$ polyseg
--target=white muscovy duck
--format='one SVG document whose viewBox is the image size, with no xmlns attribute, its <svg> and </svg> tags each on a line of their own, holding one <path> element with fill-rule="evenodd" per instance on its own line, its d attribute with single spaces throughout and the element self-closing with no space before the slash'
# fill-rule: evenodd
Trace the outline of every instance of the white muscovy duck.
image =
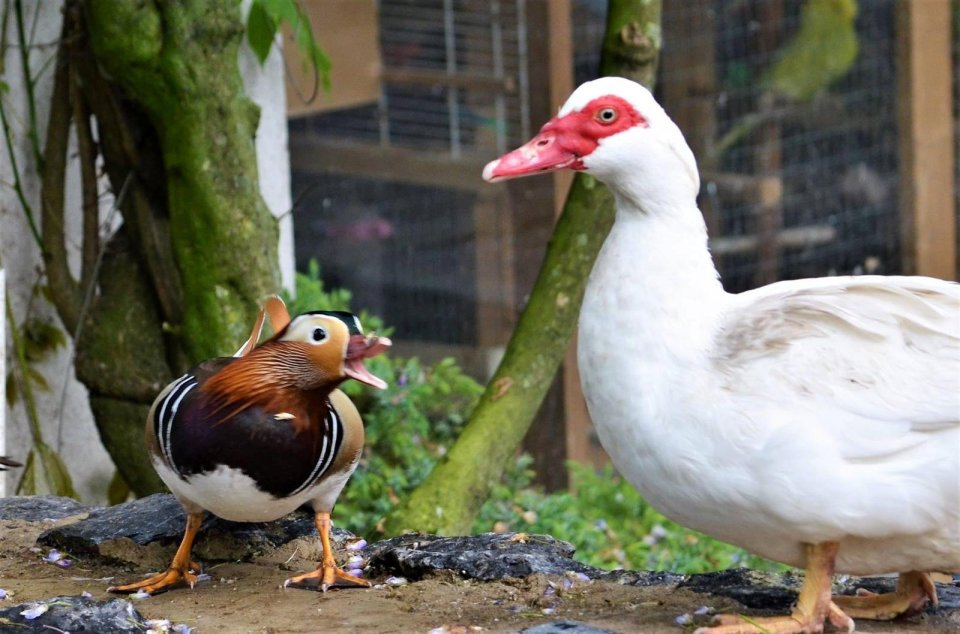
<svg viewBox="0 0 960 634">
<path fill-rule="evenodd" d="M 699 181 L 695 160 L 679 129 L 645 88 L 624 78 L 605 78 L 582 84 L 533 140 L 487 165 L 483 175 L 488 182 L 563 168 L 586 171 L 608 185 L 616 197 L 616 220 L 591 272 L 580 316 L 579 365 L 586 401 L 600 438 L 616 467 L 656 508 L 675 521 L 768 558 L 807 570 L 797 606 L 790 616 L 746 620 L 731 614 L 720 618 L 711 634 L 821 632 L 825 621 L 852 631 L 854 618 L 892 618 L 936 603 L 936 592 L 927 571 L 960 571 L 960 285 L 930 278 L 866 276 L 785 281 L 739 294 L 725 293 L 709 253 L 705 224 L 696 203 Z M 831 598 L 833 571 L 854 574 L 901 573 L 895 593 Z"/>
</svg>

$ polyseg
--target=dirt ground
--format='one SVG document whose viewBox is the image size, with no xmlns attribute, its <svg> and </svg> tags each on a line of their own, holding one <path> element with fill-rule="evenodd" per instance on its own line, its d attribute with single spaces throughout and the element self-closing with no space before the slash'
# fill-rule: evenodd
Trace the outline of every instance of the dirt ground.
<svg viewBox="0 0 960 634">
<path fill-rule="evenodd" d="M 323 594 L 303 590 L 279 588 L 284 579 L 298 571 L 312 569 L 316 563 L 298 558 L 294 553 L 277 553 L 253 563 L 225 563 L 205 568 L 212 578 L 193 589 L 184 588 L 134 602 L 147 619 L 169 619 L 174 623 L 186 623 L 198 632 L 264 633 L 327 632 L 427 633 L 445 626 L 447 632 L 514 632 L 545 622 L 570 619 L 618 632 L 681 633 L 694 626 L 680 627 L 675 619 L 707 605 L 717 610 L 732 610 L 738 606 L 731 600 L 668 588 L 636 588 L 613 583 L 576 581 L 570 589 L 560 588 L 556 596 L 545 596 L 550 581 L 559 582 L 559 578 L 533 577 L 522 580 L 484 583 L 462 580 L 451 574 L 396 587 L 381 586 L 370 589 L 339 589 Z M 77 562 L 66 570 L 40 560 L 44 553 L 31 550 L 39 533 L 55 525 L 5 520 L 0 521 L 0 587 L 12 594 L 0 606 L 63 595 L 76 595 L 86 591 L 99 599 L 112 597 L 104 590 L 112 583 L 132 580 L 148 571 Z M 929 628 L 907 622 L 895 625 L 858 623 L 858 632 L 931 632 Z"/>
</svg>

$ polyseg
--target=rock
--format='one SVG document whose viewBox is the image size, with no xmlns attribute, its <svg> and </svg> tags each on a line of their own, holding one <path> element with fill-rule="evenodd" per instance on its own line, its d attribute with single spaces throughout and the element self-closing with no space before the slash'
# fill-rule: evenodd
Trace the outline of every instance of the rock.
<svg viewBox="0 0 960 634">
<path fill-rule="evenodd" d="M 0 520 L 17 520 L 35 522 L 47 520 L 58 520 L 90 511 L 91 507 L 85 506 L 70 498 L 48 495 L 34 496 L 8 497 L 0 498 Z"/>
<path fill-rule="evenodd" d="M 560 620 L 541 624 L 521 630 L 521 634 L 618 634 L 610 630 L 598 628 L 581 622 L 566 620 Z"/>
<path fill-rule="evenodd" d="M 687 578 L 683 575 L 659 571 L 626 571 L 622 570 L 608 571 L 598 569 L 596 576 L 588 573 L 591 578 L 603 581 L 616 583 L 629 586 L 643 587 L 660 586 L 664 587 L 677 585 Z"/>
<path fill-rule="evenodd" d="M 792 573 L 777 574 L 760 572 L 748 569 L 740 568 L 690 576 L 678 586 L 700 593 L 707 593 L 732 598 L 748 608 L 787 611 L 795 600 L 803 579 Z"/>
<path fill-rule="evenodd" d="M 60 596 L 40 601 L 24 603 L 6 608 L 0 609 L 0 631 L 9 632 L 43 632 L 47 634 L 54 632 L 103 632 L 141 634 L 148 629 L 147 622 L 137 609 L 128 601 L 121 599 L 115 599 L 99 601 L 89 597 L 67 596 Z M 44 604 L 48 609 L 31 620 L 20 613 L 38 608 L 40 612 Z"/>
<path fill-rule="evenodd" d="M 185 512 L 173 496 L 168 494 L 156 494 L 112 507 L 93 509 L 86 519 L 46 531 L 37 539 L 40 545 L 59 549 L 77 557 L 95 557 L 113 561 L 140 563 L 155 566 L 159 562 L 167 563 L 182 538 L 186 517 Z M 193 552 L 198 558 L 212 561 L 247 560 L 299 538 L 316 536 L 313 513 L 301 510 L 273 522 L 261 523 L 235 523 L 209 515 L 202 524 Z M 354 536 L 347 531 L 334 528 L 330 537 L 336 546 Z"/>
<path fill-rule="evenodd" d="M 546 535 L 530 535 L 519 533 L 486 533 L 472 536 L 442 537 L 418 534 L 410 534 L 375 543 L 367 549 L 368 564 L 375 574 L 381 572 L 417 580 L 432 572 L 451 570 L 465 578 L 489 581 L 510 577 L 524 577 L 534 574 L 554 575 L 569 572 L 582 573 L 592 578 L 602 575 L 603 571 L 573 560 L 574 546 Z"/>
</svg>

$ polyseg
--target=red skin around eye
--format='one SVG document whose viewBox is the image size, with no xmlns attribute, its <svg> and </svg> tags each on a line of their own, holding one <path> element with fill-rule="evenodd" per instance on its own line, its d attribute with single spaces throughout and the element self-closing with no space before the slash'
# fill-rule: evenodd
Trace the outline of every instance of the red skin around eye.
<svg viewBox="0 0 960 634">
<path fill-rule="evenodd" d="M 554 134 L 559 147 L 579 157 L 569 168 L 577 170 L 585 169 L 581 159 L 595 150 L 600 140 L 635 126 L 649 127 L 648 121 L 626 101 L 619 97 L 609 95 L 594 99 L 579 111 L 552 120 L 543 126 L 541 133 Z M 598 112 L 611 107 L 617 114 L 617 118 L 611 123 L 603 123 L 597 118 Z"/>
<path fill-rule="evenodd" d="M 552 120 L 542 127 L 539 133 L 524 145 L 491 162 L 484 168 L 483 177 L 490 182 L 562 169 L 585 170 L 583 159 L 594 151 L 602 139 L 636 126 L 648 127 L 648 122 L 637 110 L 626 101 L 619 97 L 608 95 L 590 101 L 583 109 Z M 617 114 L 613 122 L 605 123 L 598 118 L 598 114 L 609 107 Z"/>
</svg>

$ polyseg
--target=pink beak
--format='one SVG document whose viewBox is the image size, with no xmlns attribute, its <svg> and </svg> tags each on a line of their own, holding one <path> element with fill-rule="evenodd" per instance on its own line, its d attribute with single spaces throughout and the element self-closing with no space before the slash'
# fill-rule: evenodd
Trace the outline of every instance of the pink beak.
<svg viewBox="0 0 960 634">
<path fill-rule="evenodd" d="M 526 144 L 488 163 L 483 170 L 483 179 L 489 182 L 493 182 L 570 167 L 574 169 L 583 169 L 579 154 L 570 145 L 569 133 L 555 128 L 550 122 Z"/>
</svg>

